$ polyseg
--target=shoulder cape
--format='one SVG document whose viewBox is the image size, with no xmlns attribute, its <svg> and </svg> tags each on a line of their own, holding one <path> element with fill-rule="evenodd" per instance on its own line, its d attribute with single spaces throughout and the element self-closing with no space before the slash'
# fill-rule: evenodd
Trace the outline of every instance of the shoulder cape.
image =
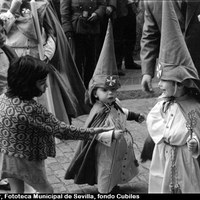
<svg viewBox="0 0 200 200">
<path fill-rule="evenodd" d="M 86 184 L 92 185 L 96 184 L 96 179 L 95 162 L 96 164 L 95 157 L 95 148 L 97 140 L 96 142 L 95 137 L 96 139 L 95 135 L 92 141 L 80 141 L 73 159 L 69 166 L 65 175 L 65 179 L 73 179 L 76 184 Z M 93 107 L 87 119 L 85 126 L 85 128 L 90 127 L 98 127 L 103 126 L 104 123 L 107 118 L 109 111 L 106 107 L 99 103 L 96 103 Z"/>
</svg>

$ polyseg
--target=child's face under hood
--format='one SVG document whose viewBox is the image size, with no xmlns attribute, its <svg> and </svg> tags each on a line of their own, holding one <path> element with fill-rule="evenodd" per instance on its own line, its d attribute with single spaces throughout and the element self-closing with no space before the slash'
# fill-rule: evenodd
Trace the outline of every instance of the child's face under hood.
<svg viewBox="0 0 200 200">
<path fill-rule="evenodd" d="M 175 83 L 174 81 L 170 81 L 164 80 L 161 79 L 158 84 L 159 87 L 162 91 L 162 95 L 166 97 L 169 97 L 174 96 L 175 87 Z"/>
<path fill-rule="evenodd" d="M 94 93 L 95 98 L 104 103 L 109 104 L 110 104 L 115 101 L 117 94 L 117 90 L 115 89 L 110 89 L 106 87 L 98 87 Z"/>
<path fill-rule="evenodd" d="M 162 95 L 165 97 L 179 97 L 185 94 L 185 88 L 183 84 L 173 81 L 160 79 L 159 83 L 158 84 L 159 87 L 162 91 Z"/>
</svg>

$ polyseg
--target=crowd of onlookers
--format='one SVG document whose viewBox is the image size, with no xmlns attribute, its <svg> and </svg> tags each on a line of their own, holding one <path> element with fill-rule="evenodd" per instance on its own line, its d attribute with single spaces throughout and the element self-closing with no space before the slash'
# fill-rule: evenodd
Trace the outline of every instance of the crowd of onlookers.
<svg viewBox="0 0 200 200">
<path fill-rule="evenodd" d="M 140 69 L 140 66 L 134 62 L 133 57 L 133 53 L 135 48 L 136 42 L 136 16 L 140 10 L 139 5 L 139 1 L 131 0 L 124 1 L 120 0 L 92 1 L 75 1 L 60 1 L 60 11 L 59 15 L 63 29 L 68 39 L 72 40 L 75 47 L 75 59 L 77 67 L 84 81 L 86 87 L 87 87 L 93 72 L 98 59 L 101 48 L 103 44 L 104 38 L 106 31 L 109 17 L 113 23 L 113 28 L 115 48 L 115 52 L 119 75 L 125 75 L 122 69 L 122 63 L 124 59 L 125 68 L 130 69 Z M 59 8 L 59 2 L 54 1 L 55 7 Z"/>
</svg>

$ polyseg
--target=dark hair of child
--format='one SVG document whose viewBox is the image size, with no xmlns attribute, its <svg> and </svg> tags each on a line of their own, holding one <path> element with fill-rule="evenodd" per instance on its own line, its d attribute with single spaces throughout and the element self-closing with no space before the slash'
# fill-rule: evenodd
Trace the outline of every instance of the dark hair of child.
<svg viewBox="0 0 200 200">
<path fill-rule="evenodd" d="M 41 95 L 41 91 L 36 87 L 36 82 L 39 80 L 45 79 L 50 71 L 50 66 L 46 63 L 37 59 L 32 57 L 32 56 L 27 55 L 16 59 L 11 63 L 10 64 L 8 71 L 8 80 L 7 78 L 8 86 L 8 90 L 6 93 L 7 96 L 12 98 L 13 97 L 18 97 L 22 100 L 30 100 Z"/>
</svg>

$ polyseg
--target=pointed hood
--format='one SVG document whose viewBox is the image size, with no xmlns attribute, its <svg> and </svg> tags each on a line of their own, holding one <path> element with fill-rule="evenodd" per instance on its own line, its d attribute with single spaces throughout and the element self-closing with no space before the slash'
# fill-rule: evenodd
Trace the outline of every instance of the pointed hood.
<svg viewBox="0 0 200 200">
<path fill-rule="evenodd" d="M 117 89 L 121 86 L 120 85 L 115 55 L 114 44 L 113 32 L 111 20 L 109 18 L 107 30 L 102 49 L 92 78 L 90 81 L 88 89 L 88 98 L 93 105 L 94 101 L 92 95 L 92 91 L 97 87 L 103 87 Z"/>
<path fill-rule="evenodd" d="M 158 62 L 157 71 L 157 77 L 164 80 L 170 80 L 182 83 L 187 87 L 197 87 L 192 80 L 198 80 L 199 78 L 198 73 L 194 65 L 191 57 L 187 47 L 180 27 L 179 22 L 172 3 L 171 0 L 163 1 L 162 14 L 162 21 L 161 38 L 159 58 Z"/>
</svg>

